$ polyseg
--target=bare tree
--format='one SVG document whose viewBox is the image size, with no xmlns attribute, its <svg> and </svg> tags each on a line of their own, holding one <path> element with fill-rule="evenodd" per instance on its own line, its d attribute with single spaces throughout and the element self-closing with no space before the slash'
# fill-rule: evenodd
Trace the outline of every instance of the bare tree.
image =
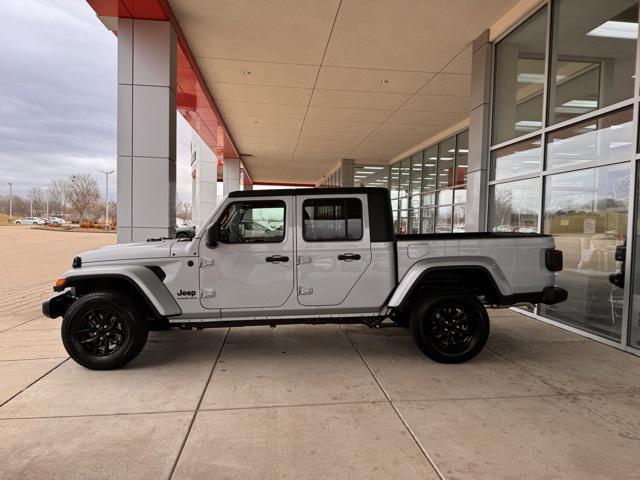
<svg viewBox="0 0 640 480">
<path fill-rule="evenodd" d="M 29 192 L 29 197 L 31 204 L 33 208 L 33 215 L 38 217 L 44 215 L 46 200 L 43 190 L 39 187 L 32 187 Z"/>
<path fill-rule="evenodd" d="M 83 173 L 69 176 L 69 192 L 67 200 L 71 206 L 77 213 L 81 221 L 87 218 L 87 214 L 95 214 L 96 207 L 101 195 L 97 181 L 89 174 Z"/>
<path fill-rule="evenodd" d="M 187 202 L 177 202 L 177 218 L 181 220 L 183 224 L 185 224 L 192 219 L 192 215 L 191 204 Z"/>
<path fill-rule="evenodd" d="M 62 215 L 65 213 L 66 201 L 69 190 L 69 183 L 65 180 L 52 180 L 47 190 L 47 196 L 49 203 L 49 210 L 54 215 Z"/>
</svg>

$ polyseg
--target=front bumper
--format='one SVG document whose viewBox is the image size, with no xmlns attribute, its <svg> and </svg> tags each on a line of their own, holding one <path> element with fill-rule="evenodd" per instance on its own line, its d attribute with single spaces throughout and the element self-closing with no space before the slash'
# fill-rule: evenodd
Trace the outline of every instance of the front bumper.
<svg viewBox="0 0 640 480">
<path fill-rule="evenodd" d="M 70 292 L 65 292 L 51 297 L 42 303 L 42 311 L 44 316 L 54 319 L 65 314 L 70 305 L 75 301 L 75 299 Z"/>
</svg>

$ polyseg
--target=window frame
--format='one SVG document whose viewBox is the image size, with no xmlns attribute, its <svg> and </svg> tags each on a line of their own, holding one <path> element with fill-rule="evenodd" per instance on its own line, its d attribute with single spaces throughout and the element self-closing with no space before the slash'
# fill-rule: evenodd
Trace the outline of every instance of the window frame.
<svg viewBox="0 0 640 480">
<path fill-rule="evenodd" d="M 216 219 L 215 224 L 219 225 L 221 230 L 221 221 L 229 210 L 232 207 L 237 204 L 264 204 L 269 203 L 276 204 L 281 204 L 283 211 L 283 236 L 278 240 L 235 242 L 228 242 L 221 239 L 221 238 L 217 240 L 224 245 L 235 245 L 258 244 L 274 244 L 286 242 L 287 236 L 287 202 L 279 199 L 274 199 L 270 200 L 239 200 L 229 203 L 219 217 Z M 274 207 L 273 208 L 280 208 L 280 206 Z M 270 207 L 261 207 L 265 209 Z"/>
<path fill-rule="evenodd" d="M 357 197 L 329 197 L 315 198 L 311 197 L 303 200 L 301 207 L 301 211 L 304 212 L 305 208 L 309 202 L 318 201 L 318 200 L 327 201 L 343 202 L 342 207 L 345 213 L 345 239 L 308 239 L 306 236 L 304 216 L 302 214 L 301 231 L 302 239 L 308 243 L 346 242 L 358 242 L 363 240 L 364 236 L 364 207 L 361 199 Z M 360 206 L 360 219 L 361 226 L 360 233 L 360 237 L 356 238 L 347 238 L 348 234 L 348 214 L 349 210 L 347 207 L 348 200 L 354 200 L 358 202 Z"/>
</svg>

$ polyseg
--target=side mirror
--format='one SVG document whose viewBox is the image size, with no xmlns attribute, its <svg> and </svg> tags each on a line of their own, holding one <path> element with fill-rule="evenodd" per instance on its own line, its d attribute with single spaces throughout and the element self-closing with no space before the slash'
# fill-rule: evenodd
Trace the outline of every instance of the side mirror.
<svg viewBox="0 0 640 480">
<path fill-rule="evenodd" d="M 206 245 L 210 248 L 214 248 L 217 246 L 220 236 L 220 224 L 214 223 L 208 227 L 207 232 L 207 240 Z"/>
</svg>

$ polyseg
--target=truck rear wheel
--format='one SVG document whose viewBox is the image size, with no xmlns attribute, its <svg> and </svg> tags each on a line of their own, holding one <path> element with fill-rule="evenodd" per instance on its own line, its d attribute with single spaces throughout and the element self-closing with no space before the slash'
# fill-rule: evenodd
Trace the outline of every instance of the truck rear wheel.
<svg viewBox="0 0 640 480">
<path fill-rule="evenodd" d="M 129 302 L 125 296 L 111 292 L 95 292 L 81 297 L 70 306 L 64 316 L 62 324 L 62 339 L 65 349 L 73 360 L 84 367 L 95 370 L 115 369 L 123 366 L 135 358 L 145 345 L 148 334 L 148 326 L 146 321 Z"/>
<path fill-rule="evenodd" d="M 461 289 L 444 289 L 434 293 L 415 305 L 411 313 L 410 326 L 410 332 L 415 343 L 425 355 L 438 362 L 445 363 L 461 363 L 469 360 L 476 356 L 483 348 L 487 341 L 490 329 L 489 317 L 484 307 L 475 296 Z"/>
</svg>

